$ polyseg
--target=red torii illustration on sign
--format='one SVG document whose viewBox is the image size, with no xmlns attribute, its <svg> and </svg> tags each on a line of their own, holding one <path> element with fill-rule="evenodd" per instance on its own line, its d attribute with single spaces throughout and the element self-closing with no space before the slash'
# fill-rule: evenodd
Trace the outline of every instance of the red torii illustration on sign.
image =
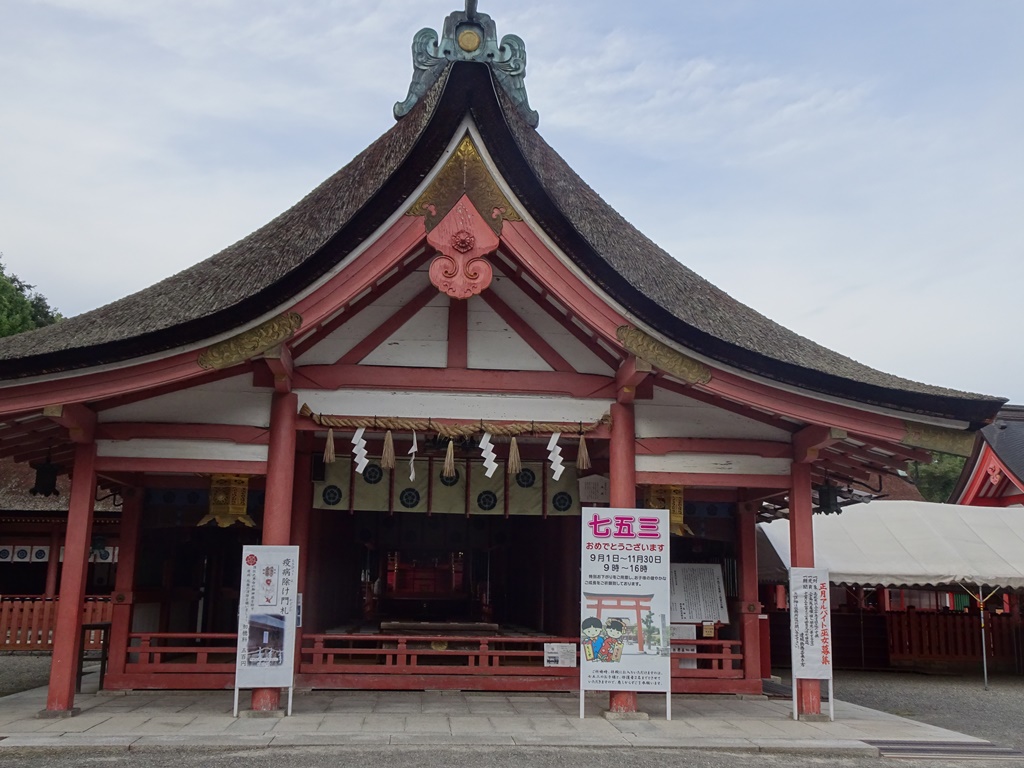
<svg viewBox="0 0 1024 768">
<path fill-rule="evenodd" d="M 638 649 L 642 652 L 644 648 L 644 642 L 642 618 L 642 612 L 651 610 L 651 604 L 654 594 L 642 595 L 610 594 L 591 593 L 583 592 L 587 602 L 586 609 L 596 611 L 596 617 L 600 620 L 604 611 L 629 610 L 634 612 L 636 620 Z"/>
</svg>

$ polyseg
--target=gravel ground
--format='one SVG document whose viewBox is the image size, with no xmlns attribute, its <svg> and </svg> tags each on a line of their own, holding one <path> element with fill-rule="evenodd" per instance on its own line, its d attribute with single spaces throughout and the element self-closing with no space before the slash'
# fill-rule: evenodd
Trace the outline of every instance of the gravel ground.
<svg viewBox="0 0 1024 768">
<path fill-rule="evenodd" d="M 1024 713 L 1024 676 L 1002 675 L 989 677 L 989 690 L 985 690 L 980 667 L 977 674 L 968 676 L 918 674 L 909 672 L 837 672 L 834 684 L 835 697 L 840 700 L 887 712 L 988 740 L 1003 746 L 1012 746 L 1024 751 L 1024 731 L 1021 727 L 1021 718 Z"/>
<path fill-rule="evenodd" d="M 28 653 L 9 653 L 0 655 L 0 696 L 4 696 L 48 684 L 50 667 L 50 654 L 40 655 Z"/>
<path fill-rule="evenodd" d="M 847 672 L 837 672 L 834 686 L 837 699 L 902 716 L 989 740 L 998 744 L 1024 750 L 1024 731 L 1021 727 L 1021 717 L 1024 712 L 1024 676 L 1003 675 L 990 677 L 989 690 L 985 691 L 980 673 L 973 676 L 929 675 L 906 672 Z M 49 655 L 7 654 L 0 656 L 0 696 L 48 684 L 50 660 Z"/>
</svg>

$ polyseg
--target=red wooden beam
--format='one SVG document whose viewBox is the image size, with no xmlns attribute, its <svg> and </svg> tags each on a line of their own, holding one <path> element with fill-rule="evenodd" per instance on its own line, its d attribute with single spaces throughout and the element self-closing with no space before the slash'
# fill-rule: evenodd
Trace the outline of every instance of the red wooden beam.
<svg viewBox="0 0 1024 768">
<path fill-rule="evenodd" d="M 293 356 L 298 358 L 351 319 L 384 296 L 393 288 L 413 275 L 415 271 L 434 255 L 432 251 L 424 250 L 395 267 L 395 271 L 378 282 L 362 296 L 341 309 L 330 319 L 294 345 Z"/>
<path fill-rule="evenodd" d="M 463 300 L 456 300 L 449 298 L 449 305 L 447 335 L 447 367 L 463 369 L 468 368 L 468 302 Z"/>
<path fill-rule="evenodd" d="M 357 365 L 366 357 L 417 314 L 423 308 L 439 294 L 437 290 L 433 285 L 429 285 L 402 306 L 346 353 L 336 363 L 340 365 Z"/>
<path fill-rule="evenodd" d="M 148 423 L 118 422 L 116 423 L 101 423 L 97 426 L 96 439 L 119 440 L 146 439 L 189 439 L 227 441 L 238 444 L 267 444 L 269 440 L 268 428 L 242 425 L 178 423 Z"/>
<path fill-rule="evenodd" d="M 504 321 L 514 331 L 555 371 L 568 372 L 575 370 L 534 328 L 527 323 L 492 290 L 482 292 L 480 296 Z"/>
<path fill-rule="evenodd" d="M 43 407 L 43 416 L 50 419 L 68 430 L 70 440 L 75 443 L 88 443 L 92 441 L 96 423 L 96 413 L 80 403 L 70 403 L 68 404 L 51 405 Z"/>
<path fill-rule="evenodd" d="M 793 458 L 793 449 L 790 444 L 776 441 L 732 439 L 698 438 L 639 438 L 637 442 L 636 455 L 664 455 L 672 453 L 687 453 L 753 455 L 769 458 Z"/>
<path fill-rule="evenodd" d="M 845 443 L 834 447 L 855 455 L 858 450 L 867 452 L 869 456 L 874 455 L 867 451 L 868 448 L 876 448 L 894 455 L 896 462 L 916 461 L 921 463 L 930 464 L 933 459 L 932 454 L 926 450 L 915 448 L 900 444 L 875 439 L 854 433 L 850 433 L 848 437 L 866 444 L 862 449 Z"/>
<path fill-rule="evenodd" d="M 844 430 L 818 425 L 812 425 L 801 430 L 793 435 L 793 460 L 798 463 L 811 462 L 816 460 L 821 450 L 834 444 L 846 438 L 847 434 Z"/>
<path fill-rule="evenodd" d="M 613 370 L 617 369 L 621 362 L 620 358 L 612 354 L 574 321 L 574 315 L 566 309 L 560 310 L 548 299 L 549 294 L 539 291 L 525 278 L 519 265 L 508 260 L 499 249 L 498 256 L 502 265 L 501 277 L 507 279 L 521 291 L 533 300 L 536 304 L 586 346 L 594 354 Z"/>
<path fill-rule="evenodd" d="M 658 376 L 655 382 L 657 386 L 684 396 L 722 409 L 769 426 L 792 433 L 800 429 L 799 425 L 776 416 L 712 394 L 697 389 L 692 386 L 667 379 L 663 376 Z"/>
<path fill-rule="evenodd" d="M 899 456 L 886 456 L 870 451 L 856 448 L 846 443 L 838 443 L 822 451 L 820 457 L 828 459 L 841 459 L 847 461 L 856 461 L 865 466 L 895 471 L 896 470 L 905 469 L 906 459 Z"/>
<path fill-rule="evenodd" d="M 285 393 L 290 392 L 294 366 L 293 358 L 291 351 L 286 344 L 281 344 L 265 353 L 263 358 L 265 363 L 273 376 L 275 391 Z"/>
<path fill-rule="evenodd" d="M 652 365 L 646 361 L 639 359 L 634 355 L 629 355 L 616 371 L 617 398 L 619 402 L 624 404 L 631 403 L 636 399 L 638 387 L 652 375 Z"/>
<path fill-rule="evenodd" d="M 358 365 L 343 365 L 323 366 L 298 366 L 293 385 L 296 389 L 338 390 L 344 388 L 358 388 L 427 391 L 561 394 L 581 398 L 614 399 L 615 386 L 613 378 L 598 375 L 549 371 L 531 371 L 527 376 L 517 371 L 483 370 L 466 370 L 439 368 L 416 368 Z"/>
</svg>

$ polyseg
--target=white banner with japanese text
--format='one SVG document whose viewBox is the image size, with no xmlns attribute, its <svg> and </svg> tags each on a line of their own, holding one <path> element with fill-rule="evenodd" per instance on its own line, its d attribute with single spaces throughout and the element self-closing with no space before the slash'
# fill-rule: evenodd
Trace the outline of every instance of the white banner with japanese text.
<svg viewBox="0 0 1024 768">
<path fill-rule="evenodd" d="M 829 575 L 827 569 L 805 568 L 795 568 L 790 569 L 790 594 L 792 667 L 794 679 L 831 679 L 833 675 L 831 632 Z"/>
<path fill-rule="evenodd" d="M 293 685 L 294 659 L 296 635 L 297 584 L 299 548 L 295 546 L 244 546 L 242 554 L 238 630 L 238 645 L 235 688 L 287 688 Z"/>
<path fill-rule="evenodd" d="M 668 510 L 585 508 L 582 515 L 581 604 L 581 689 L 656 692 L 670 692 L 670 678 L 669 522 Z"/>
</svg>

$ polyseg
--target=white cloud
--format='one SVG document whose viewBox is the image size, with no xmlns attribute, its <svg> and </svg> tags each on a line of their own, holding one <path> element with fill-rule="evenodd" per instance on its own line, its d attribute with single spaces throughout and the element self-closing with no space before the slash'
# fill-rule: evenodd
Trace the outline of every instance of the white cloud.
<svg viewBox="0 0 1024 768">
<path fill-rule="evenodd" d="M 931 9 L 928 28 L 919 29 L 910 10 L 872 4 L 860 25 L 838 25 L 820 5 L 799 10 L 803 24 L 821 24 L 814 36 L 784 15 L 746 2 L 681 4 L 656 2 L 642 15 L 607 0 L 553 5 L 527 0 L 512 8 L 480 6 L 497 20 L 499 34 L 516 33 L 527 41 L 530 103 L 541 113 L 541 132 L 602 195 L 654 240 L 723 289 L 804 335 L 885 370 L 938 384 L 1002 394 L 1024 402 L 1024 368 L 993 329 L 1016 330 L 1021 318 L 1010 290 L 1024 278 L 1024 166 L 1021 52 L 966 29 L 954 10 Z M 0 248 L 9 267 L 71 314 L 110 301 L 200 260 L 247 234 L 296 201 L 390 126 L 391 105 L 404 98 L 411 73 L 410 38 L 422 26 L 437 28 L 461 0 L 314 1 L 286 4 L 266 1 L 12 0 L 0 32 L 0 78 L 5 96 L 0 128 Z M 899 47 L 882 35 L 890 27 Z"/>
</svg>

